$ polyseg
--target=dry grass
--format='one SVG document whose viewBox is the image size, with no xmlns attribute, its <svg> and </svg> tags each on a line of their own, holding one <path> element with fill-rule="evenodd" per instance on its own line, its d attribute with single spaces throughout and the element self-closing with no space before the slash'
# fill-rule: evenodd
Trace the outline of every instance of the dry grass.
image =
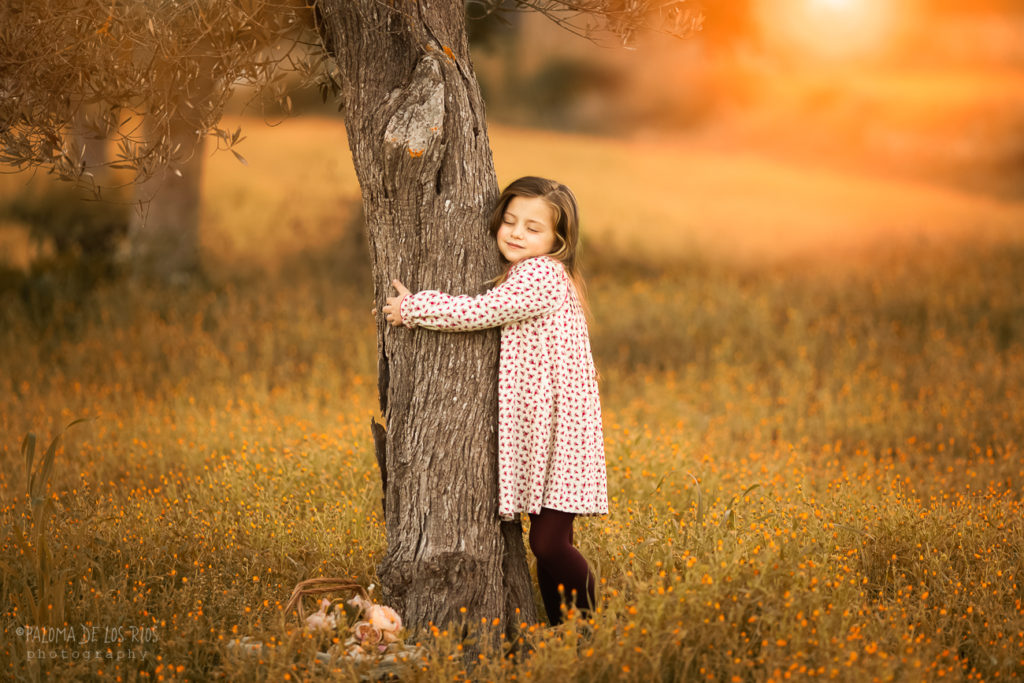
<svg viewBox="0 0 1024 683">
<path fill-rule="evenodd" d="M 595 321 L 592 333 L 602 383 L 612 513 L 580 523 L 578 541 L 600 576 L 600 608 L 590 621 L 554 630 L 527 625 L 518 658 L 487 651 L 467 664 L 451 631 L 421 635 L 429 654 L 407 671 L 409 680 L 769 680 L 821 678 L 852 680 L 1014 679 L 1024 675 L 1024 589 L 1021 580 L 1024 413 L 1024 249 L 1011 238 L 969 247 L 964 241 L 876 244 L 852 260 L 783 249 L 755 264 L 715 249 L 676 251 L 662 263 L 616 254 L 607 241 L 592 236 L 589 284 Z M 331 161 L 346 154 L 335 124 L 288 122 L 279 157 L 253 139 L 247 169 L 215 156 L 207 182 L 206 239 L 219 276 L 210 288 L 160 293 L 112 283 L 74 309 L 55 306 L 49 319 L 32 318 L 15 296 L 0 300 L 0 587 L 5 596 L 0 675 L 12 679 L 230 680 L 349 677 L 357 672 L 344 664 L 333 670 L 312 662 L 313 642 L 282 609 L 295 583 L 314 576 L 348 576 L 369 585 L 385 544 L 368 419 L 375 411 L 375 350 L 366 283 L 317 253 L 346 240 L 356 191 L 350 172 Z M 586 139 L 497 130 L 494 137 L 502 180 L 538 159 L 577 188 L 596 236 L 602 221 L 631 242 L 645 239 L 646 203 L 677 152 Z M 78 416 L 92 418 L 64 433 L 44 499 L 53 507 L 45 533 L 35 527 L 19 443 L 32 430 L 43 444 Z M 682 201 L 653 203 L 646 210 L 664 218 L 651 233 L 656 246 L 676 227 L 706 223 L 709 241 L 737 242 Z M 43 625 L 74 627 L 78 641 L 39 642 L 15 629 Z M 274 643 L 261 658 L 241 657 L 227 643 L 246 634 Z M 626 172 L 640 151 L 652 161 L 646 177 Z M 80 642 L 83 626 L 101 628 L 97 649 Z M 1000 204 L 989 215 L 994 225 L 1020 208 Z M 46 606 L 35 605 L 42 584 L 53 586 Z M 944 208 L 975 200 L 947 193 Z M 630 190 L 609 192 L 611 177 Z M 311 201 L 288 204 L 299 190 Z M 276 274 L 251 278 L 264 265 Z"/>
</svg>

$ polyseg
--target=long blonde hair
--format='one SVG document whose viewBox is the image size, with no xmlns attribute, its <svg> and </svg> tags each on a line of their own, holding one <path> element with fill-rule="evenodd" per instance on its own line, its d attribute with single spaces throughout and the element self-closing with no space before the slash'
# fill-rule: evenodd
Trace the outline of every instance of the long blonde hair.
<svg viewBox="0 0 1024 683">
<path fill-rule="evenodd" d="M 526 176 L 513 181 L 502 192 L 490 217 L 489 228 L 492 236 L 496 238 L 509 203 L 515 197 L 542 198 L 555 210 L 555 225 L 556 249 L 548 255 L 561 262 L 574 286 L 581 305 L 588 319 L 590 317 L 585 294 L 585 286 L 577 259 L 580 232 L 578 206 L 575 196 L 568 187 L 554 180 L 533 176 Z M 500 276 L 496 278 L 495 283 L 504 281 L 512 264 L 508 263 Z"/>
</svg>

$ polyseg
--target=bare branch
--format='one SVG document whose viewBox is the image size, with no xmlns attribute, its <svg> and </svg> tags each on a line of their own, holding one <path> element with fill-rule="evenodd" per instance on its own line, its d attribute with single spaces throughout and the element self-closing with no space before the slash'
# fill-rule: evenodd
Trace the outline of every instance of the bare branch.
<svg viewBox="0 0 1024 683">
<path fill-rule="evenodd" d="M 535 11 L 540 12 L 566 30 L 599 43 L 611 42 L 631 46 L 638 35 L 649 32 L 663 33 L 682 38 L 701 30 L 703 19 L 701 8 L 694 0 L 469 0 L 467 6 L 475 18 L 495 14 Z"/>
</svg>

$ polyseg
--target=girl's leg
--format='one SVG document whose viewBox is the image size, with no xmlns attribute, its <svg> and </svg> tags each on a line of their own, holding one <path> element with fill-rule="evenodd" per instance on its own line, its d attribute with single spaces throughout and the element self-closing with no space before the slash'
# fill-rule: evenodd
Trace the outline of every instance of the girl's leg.
<svg viewBox="0 0 1024 683">
<path fill-rule="evenodd" d="M 559 592 L 558 587 L 560 582 L 551 577 L 544 568 L 542 564 L 538 561 L 537 568 L 537 577 L 543 604 L 550 623 L 555 625 L 561 622 L 561 605 L 563 601 L 562 594 Z"/>
<path fill-rule="evenodd" d="M 563 586 L 566 604 L 585 610 L 592 610 L 595 603 L 595 581 L 586 561 L 573 544 L 573 526 L 574 514 L 543 508 L 539 514 L 531 515 L 530 546 L 537 559 L 539 587 L 551 625 L 561 624 L 561 604 L 563 599 L 558 590 L 559 585 Z"/>
<path fill-rule="evenodd" d="M 552 577 L 545 569 L 543 564 L 538 560 L 537 567 L 538 582 L 545 610 L 552 624 L 558 624 L 561 619 L 561 605 L 564 598 L 557 588 L 561 582 Z M 540 538 L 544 533 L 544 528 L 537 532 L 532 531 L 536 523 L 537 515 L 530 518 L 535 521 L 531 525 L 531 547 L 535 538 Z M 569 528 L 569 545 L 573 545 L 574 541 L 573 534 L 573 526 Z M 557 512 L 550 509 L 549 512 Z"/>
</svg>

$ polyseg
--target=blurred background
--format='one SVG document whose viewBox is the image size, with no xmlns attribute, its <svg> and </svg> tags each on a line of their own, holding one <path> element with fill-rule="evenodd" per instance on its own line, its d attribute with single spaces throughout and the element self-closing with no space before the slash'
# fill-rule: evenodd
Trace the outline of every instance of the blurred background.
<svg viewBox="0 0 1024 683">
<path fill-rule="evenodd" d="M 685 40 L 663 35 L 639 36 L 627 46 L 608 36 L 578 37 L 537 12 L 502 11 L 483 15 L 471 2 L 467 6 L 475 66 L 487 103 L 495 159 L 501 184 L 527 173 L 557 177 L 579 193 L 590 244 L 651 259 L 695 251 L 759 260 L 827 253 L 851 256 L 880 241 L 938 239 L 957 234 L 979 239 L 1016 232 L 1024 220 L 1024 4 L 1016 0 L 736 0 L 705 5 L 703 29 Z M 313 90 L 293 93 L 292 117 L 238 91 L 224 128 L 242 127 L 247 138 L 237 148 L 251 163 L 245 168 L 229 155 L 212 155 L 203 174 L 200 219 L 205 263 L 240 262 L 257 269 L 273 268 L 279 254 L 304 249 L 311 235 L 337 238 L 359 219 L 358 196 L 339 113 Z M 0 176 L 0 263 L 10 278 L 55 255 L 76 250 L 100 253 L 114 249 L 131 200 L 100 208 L 50 200 L 51 187 L 30 173 Z M 359 238 L 343 248 L 361 253 Z M 69 236 L 68 222 L 82 225 Z"/>
<path fill-rule="evenodd" d="M 1024 3 L 1008 0 L 973 2 L 960 0 L 740 0 L 707 6 L 703 30 L 687 41 L 664 36 L 645 36 L 626 48 L 573 36 L 536 13 L 514 14 L 512 24 L 504 27 L 501 14 L 475 23 L 476 63 L 495 121 L 658 140 L 668 133 L 690 140 L 833 166 L 903 174 L 1018 199 L 1024 190 L 1024 122 Z"/>
<path fill-rule="evenodd" d="M 687 40 L 648 35 L 626 49 L 573 37 L 538 14 L 518 14 L 509 31 L 485 21 L 477 30 L 477 61 L 492 120 L 526 126 L 585 132 L 630 141 L 634 146 L 627 162 L 603 170 L 636 197 L 633 210 L 646 216 L 643 231 L 661 234 L 667 223 L 676 223 L 676 239 L 720 251 L 717 247 L 756 258 L 820 247 L 841 249 L 906 235 L 986 234 L 991 229 L 1015 231 L 1024 224 L 1016 203 L 1024 197 L 1024 3 L 1012 1 L 922 0 L 745 0 L 708 5 L 703 31 Z M 652 208 L 675 199 L 677 214 Z M 614 189 L 602 183 L 591 206 Z"/>
</svg>

